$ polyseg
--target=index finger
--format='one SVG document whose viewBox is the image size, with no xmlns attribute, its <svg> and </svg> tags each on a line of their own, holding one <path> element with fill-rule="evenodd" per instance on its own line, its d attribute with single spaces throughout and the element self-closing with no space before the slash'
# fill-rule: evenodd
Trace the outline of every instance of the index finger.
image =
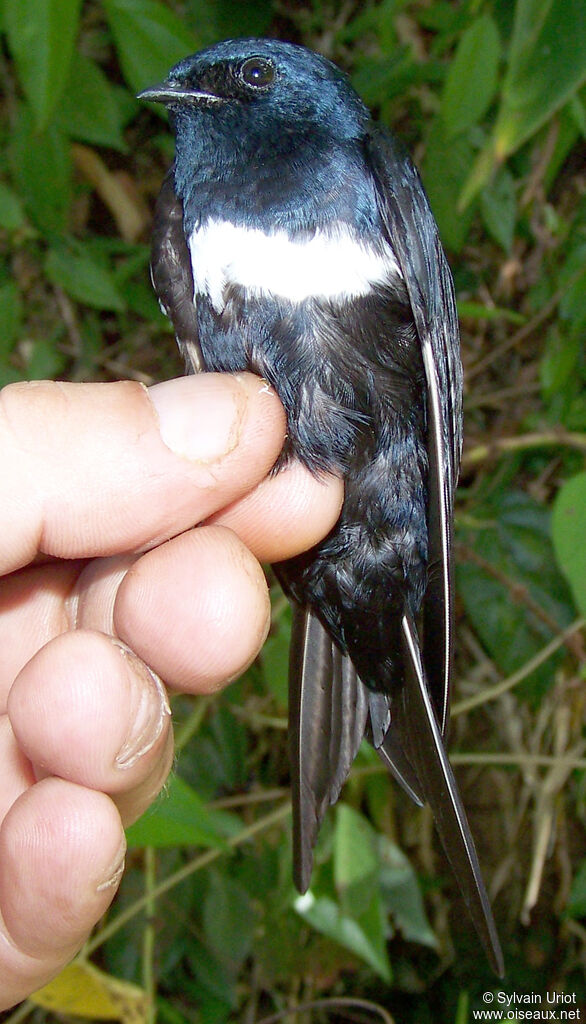
<svg viewBox="0 0 586 1024">
<path fill-rule="evenodd" d="M 83 384 L 36 382 L 10 385 L 0 392 L 0 448 L 3 458 L 0 492 L 0 573 L 11 572 L 29 563 L 39 553 L 65 558 L 85 558 L 150 547 L 194 525 L 251 490 L 270 470 L 285 442 L 285 414 L 278 399 L 265 383 L 253 375 L 203 374 L 158 384 L 149 390 L 134 382 Z"/>
</svg>

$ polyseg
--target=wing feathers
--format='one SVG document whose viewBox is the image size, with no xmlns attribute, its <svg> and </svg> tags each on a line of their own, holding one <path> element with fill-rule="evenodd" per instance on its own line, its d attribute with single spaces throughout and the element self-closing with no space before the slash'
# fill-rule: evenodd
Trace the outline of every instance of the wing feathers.
<svg viewBox="0 0 586 1024">
<path fill-rule="evenodd" d="M 163 309 L 172 321 L 181 353 L 185 359 L 187 372 L 201 372 L 204 368 L 203 359 L 198 339 L 198 331 L 191 260 L 183 228 L 183 207 L 174 190 L 173 168 L 165 177 L 156 203 L 153 227 L 151 257 L 151 275 L 153 286 Z"/>
<path fill-rule="evenodd" d="M 427 386 L 428 443 L 429 464 L 428 483 L 428 549 L 429 582 L 423 605 L 423 657 L 432 697 L 444 736 L 448 727 L 450 688 L 452 639 L 451 526 L 454 490 L 457 479 L 461 445 L 461 406 L 462 372 L 459 356 L 459 333 L 453 283 L 431 210 L 417 171 L 398 143 L 384 130 L 373 125 L 368 137 L 367 151 L 377 187 L 380 215 L 395 255 L 401 267 L 421 345 Z"/>
</svg>

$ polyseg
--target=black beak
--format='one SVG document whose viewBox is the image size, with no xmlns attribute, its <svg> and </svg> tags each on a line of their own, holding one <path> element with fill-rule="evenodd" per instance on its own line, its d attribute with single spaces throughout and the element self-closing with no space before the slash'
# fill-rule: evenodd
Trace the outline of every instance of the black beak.
<svg viewBox="0 0 586 1024">
<path fill-rule="evenodd" d="M 150 102 L 161 103 L 165 105 L 171 105 L 177 103 L 191 103 L 197 105 L 208 103 L 221 102 L 221 98 L 208 92 L 187 88 L 177 83 L 167 81 L 158 85 L 144 89 L 137 95 L 138 99 Z"/>
</svg>

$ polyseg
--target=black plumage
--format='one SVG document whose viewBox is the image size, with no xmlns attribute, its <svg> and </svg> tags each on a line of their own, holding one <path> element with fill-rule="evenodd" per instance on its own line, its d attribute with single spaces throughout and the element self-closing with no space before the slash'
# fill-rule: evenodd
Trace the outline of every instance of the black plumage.
<svg viewBox="0 0 586 1024">
<path fill-rule="evenodd" d="M 327 807 L 337 799 L 364 734 L 415 801 L 429 800 L 444 847 L 494 970 L 502 974 L 502 955 L 468 824 L 444 747 L 448 725 L 453 637 L 451 542 L 453 503 L 461 450 L 461 367 L 453 282 L 418 173 L 393 136 L 375 124 L 341 72 L 325 59 L 302 48 L 270 40 L 234 40 L 210 48 L 177 64 L 164 84 L 141 95 L 168 105 L 176 138 L 176 160 L 162 187 L 154 218 L 152 283 L 172 320 L 189 371 L 250 369 L 266 378 L 279 394 L 288 418 L 288 438 L 276 468 L 295 456 L 314 472 L 339 472 L 346 483 L 341 518 L 328 536 L 311 550 L 274 567 L 294 610 L 290 678 L 290 719 L 295 881 L 301 892 L 309 886 L 314 842 Z"/>
</svg>

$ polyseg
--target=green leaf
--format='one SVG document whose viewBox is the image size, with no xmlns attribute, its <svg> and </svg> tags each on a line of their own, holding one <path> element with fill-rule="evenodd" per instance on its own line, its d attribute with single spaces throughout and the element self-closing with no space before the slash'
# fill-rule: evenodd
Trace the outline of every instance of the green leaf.
<svg viewBox="0 0 586 1024">
<path fill-rule="evenodd" d="M 57 123 L 70 137 L 95 145 L 111 147 L 123 151 L 127 148 L 121 131 L 122 119 L 113 88 L 97 64 L 81 54 L 76 54 L 72 62 L 71 71 L 57 114 Z"/>
<path fill-rule="evenodd" d="M 516 219 L 516 206 L 515 183 L 513 175 L 504 167 L 482 192 L 480 198 L 480 207 L 484 223 L 492 237 L 508 253 L 512 248 Z"/>
<path fill-rule="evenodd" d="M 125 303 L 116 286 L 112 275 L 106 267 L 95 261 L 84 246 L 80 243 L 72 243 L 60 245 L 49 250 L 45 263 L 45 271 L 50 280 L 61 288 L 74 299 L 93 308 L 122 312 L 125 308 Z"/>
<path fill-rule="evenodd" d="M 580 864 L 573 880 L 568 902 L 566 912 L 570 917 L 575 918 L 586 917 L 586 858 Z"/>
<path fill-rule="evenodd" d="M 502 101 L 495 128 L 495 146 L 497 158 L 501 159 L 513 152 L 539 129 L 572 95 L 586 79 L 586 9 L 582 0 L 517 0 L 508 69 L 503 88 Z"/>
<path fill-rule="evenodd" d="M 586 8 L 582 0 L 517 0 L 512 38 L 509 52 L 508 65 L 494 131 L 476 160 L 460 196 L 458 210 L 464 210 L 490 179 L 496 168 L 544 125 L 578 90 L 586 80 Z"/>
<path fill-rule="evenodd" d="M 362 889 L 366 882 L 377 874 L 379 864 L 375 849 L 375 833 L 366 819 L 346 803 L 340 802 L 336 808 L 336 821 L 334 833 L 334 876 L 336 888 L 341 894 L 356 887 Z"/>
<path fill-rule="evenodd" d="M 391 915 L 395 924 L 406 940 L 419 943 L 437 949 L 437 939 L 431 928 L 427 919 L 420 887 L 413 867 L 403 852 L 383 834 L 377 838 L 381 862 L 380 879 L 383 901 L 386 909 Z"/>
<path fill-rule="evenodd" d="M 473 320 L 481 320 L 494 321 L 503 320 L 519 326 L 526 322 L 526 317 L 518 311 L 496 306 L 486 306 L 480 303 L 463 300 L 459 300 L 457 304 L 460 318 L 467 318 Z"/>
<path fill-rule="evenodd" d="M 474 511 L 480 525 L 475 529 L 459 527 L 458 537 L 486 567 L 459 556 L 456 573 L 459 591 L 469 617 L 488 652 L 503 672 L 509 674 L 519 668 L 551 639 L 557 623 L 560 629 L 569 624 L 575 614 L 565 581 L 557 569 L 550 539 L 549 512 L 522 492 L 510 491 L 495 494 L 491 501 Z M 538 682 L 540 688 L 547 688 L 553 680 L 551 659 L 534 673 L 528 691 Z"/>
<path fill-rule="evenodd" d="M 46 128 L 59 101 L 67 79 L 79 22 L 81 0 L 5 0 L 5 18 L 9 45 L 14 58 L 22 86 L 34 112 L 38 129 Z"/>
<path fill-rule="evenodd" d="M 345 914 L 334 900 L 325 896 L 316 897 L 310 889 L 306 894 L 295 899 L 294 908 L 301 917 L 316 930 L 337 942 L 363 960 L 389 985 L 393 977 L 388 959 L 381 922 L 381 911 L 380 898 L 377 893 L 371 904 L 373 910 L 368 918 L 362 922 Z"/>
<path fill-rule="evenodd" d="M 557 561 L 571 587 L 576 604 L 582 615 L 586 614 L 586 471 L 573 477 L 562 486 L 556 497 L 553 510 L 552 523 L 552 536 Z"/>
<path fill-rule="evenodd" d="M 579 364 L 583 346 L 583 339 L 578 332 L 565 333 L 561 331 L 558 323 L 554 323 L 547 334 L 545 351 L 540 364 L 540 381 L 544 396 L 548 401 L 557 394 L 563 394 L 572 378 L 579 370 Z"/>
<path fill-rule="evenodd" d="M 194 790 L 178 776 L 174 775 L 158 801 L 134 824 L 126 832 L 129 847 L 152 846 L 158 848 L 180 845 L 191 845 L 215 848 L 224 846 L 224 838 L 238 833 L 242 827 L 238 816 L 208 808 Z"/>
<path fill-rule="evenodd" d="M 187 5 L 191 21 L 205 45 L 226 38 L 262 36 L 271 22 L 273 14 L 272 0 L 257 0 L 253 3 L 242 3 L 242 0 L 217 0 L 212 4 L 207 0 L 189 0 Z"/>
<path fill-rule="evenodd" d="M 472 23 L 463 34 L 449 69 L 442 99 L 441 113 L 446 125 L 448 138 L 463 132 L 480 121 L 490 106 L 496 91 L 501 50 L 497 27 L 490 15 L 485 14 Z"/>
<path fill-rule="evenodd" d="M 164 78 L 173 64 L 199 47 L 195 37 L 172 11 L 157 0 L 104 0 L 104 7 L 115 42 L 124 74 L 131 87 L 137 91 Z"/>
<path fill-rule="evenodd" d="M 232 972 L 206 945 L 195 938 L 190 942 L 189 949 L 190 968 L 196 985 L 198 1013 L 199 1020 L 212 1024 L 216 1021 L 227 1021 L 231 1010 L 235 1009 L 237 1002 L 235 987 L 236 982 Z"/>
<path fill-rule="evenodd" d="M 32 114 L 26 104 L 18 108 L 10 155 L 14 180 L 18 182 L 20 194 L 35 225 L 46 234 L 62 234 L 66 227 L 70 208 L 71 194 L 71 170 L 70 147 L 68 140 L 56 125 L 51 125 L 42 133 L 36 131 Z"/>
<path fill-rule="evenodd" d="M 9 231 L 15 231 L 21 228 L 25 222 L 25 217 L 21 202 L 16 194 L 7 186 L 0 182 L 0 228 Z"/>
<path fill-rule="evenodd" d="M 471 207 L 462 214 L 456 216 L 455 211 L 461 190 L 473 158 L 473 150 L 464 135 L 454 139 L 447 138 L 444 122 L 441 118 L 436 118 L 427 140 L 425 156 L 422 169 L 423 179 L 434 214 L 437 220 L 442 240 L 451 251 L 458 252 L 464 243 L 474 216 L 474 209 Z"/>
<path fill-rule="evenodd" d="M 22 309 L 18 290 L 14 282 L 9 281 L 0 287 L 0 360 L 5 361 L 11 351 L 18 337 L 22 320 Z"/>
<path fill-rule="evenodd" d="M 251 951 L 253 935 L 256 923 L 254 911 L 250 898 L 245 889 L 227 873 L 211 872 L 210 880 L 203 907 L 203 921 L 207 944 L 219 960 L 231 969 L 235 973 Z"/>
<path fill-rule="evenodd" d="M 27 355 L 26 370 L 27 379 L 34 380 L 43 380 L 55 378 L 63 372 L 65 365 L 65 357 L 56 344 L 57 338 L 40 338 L 35 341 Z"/>
<path fill-rule="evenodd" d="M 280 706 L 287 708 L 288 684 L 289 647 L 289 636 L 287 631 L 280 629 L 277 633 L 269 636 L 262 650 L 261 659 L 264 678 L 268 687 Z"/>
</svg>

